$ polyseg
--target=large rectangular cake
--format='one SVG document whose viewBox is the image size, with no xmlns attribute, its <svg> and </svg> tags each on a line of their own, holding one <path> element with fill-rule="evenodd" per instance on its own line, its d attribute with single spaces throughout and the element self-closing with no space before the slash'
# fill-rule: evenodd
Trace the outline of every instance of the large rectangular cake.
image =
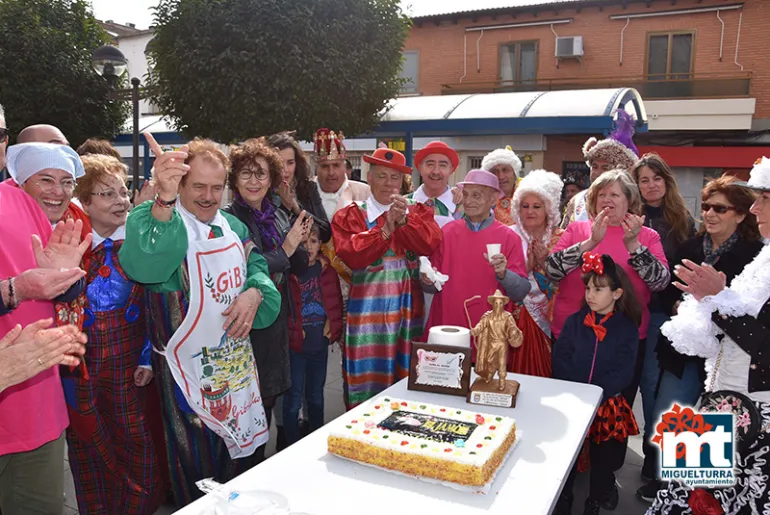
<svg viewBox="0 0 770 515">
<path fill-rule="evenodd" d="M 491 480 L 516 439 L 516 423 L 511 418 L 387 397 L 381 397 L 369 402 L 364 413 L 344 415 L 331 429 L 328 439 L 328 452 L 353 460 L 415 476 L 420 476 L 467 486 L 484 486 Z"/>
</svg>

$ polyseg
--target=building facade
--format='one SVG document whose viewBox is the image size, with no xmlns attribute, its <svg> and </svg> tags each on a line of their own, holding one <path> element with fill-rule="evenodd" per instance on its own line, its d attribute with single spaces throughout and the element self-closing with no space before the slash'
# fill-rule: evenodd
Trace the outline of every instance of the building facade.
<svg viewBox="0 0 770 515">
<path fill-rule="evenodd" d="M 727 172 L 745 177 L 755 159 L 770 152 L 770 81 L 763 35 L 770 22 L 770 2 L 763 0 L 586 0 L 578 2 L 547 2 L 537 5 L 416 17 L 404 50 L 403 77 L 408 80 L 402 94 L 427 96 L 453 94 L 567 90 L 624 87 L 636 88 L 643 98 L 649 121 L 648 131 L 634 138 L 641 152 L 656 151 L 673 165 L 690 208 L 696 213 L 703 181 Z M 464 160 L 461 168 L 472 169 L 483 154 L 502 143 L 510 144 L 531 168 L 542 167 L 559 173 L 580 166 L 585 135 L 544 135 L 541 148 L 522 135 L 479 139 L 458 138 Z"/>
</svg>

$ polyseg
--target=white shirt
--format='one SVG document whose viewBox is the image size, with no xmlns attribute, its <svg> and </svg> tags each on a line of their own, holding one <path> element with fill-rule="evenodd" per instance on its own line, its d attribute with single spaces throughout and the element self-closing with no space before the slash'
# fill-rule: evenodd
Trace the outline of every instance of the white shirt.
<svg viewBox="0 0 770 515">
<path fill-rule="evenodd" d="M 366 202 L 367 212 L 367 216 L 369 223 L 373 223 L 378 217 L 387 212 L 392 204 L 385 205 L 378 202 L 374 199 L 373 195 L 370 195 Z"/>
<path fill-rule="evenodd" d="M 451 216 L 455 213 L 457 207 L 454 201 L 454 197 L 450 188 L 447 186 L 445 192 L 437 198 L 440 201 L 446 206 Z M 424 185 L 421 185 L 413 194 L 412 198 L 415 202 L 424 203 L 432 198 L 428 197 L 424 190 Z"/>
<path fill-rule="evenodd" d="M 449 213 L 449 216 L 444 216 L 434 212 L 434 218 L 438 225 L 442 227 L 455 219 L 454 217 L 457 207 L 453 199 L 454 197 L 452 193 L 451 188 L 447 187 L 445 191 L 441 196 L 437 197 L 437 200 L 443 204 L 447 209 Z M 416 202 L 425 204 L 428 201 L 432 198 L 427 196 L 424 190 L 424 185 L 422 185 L 412 194 L 412 199 Z"/>
<path fill-rule="evenodd" d="M 118 241 L 125 240 L 126 234 L 126 228 L 125 224 L 115 230 L 115 231 L 109 238 L 114 242 Z M 96 249 L 106 238 L 99 235 L 96 230 L 92 230 L 92 250 Z"/>
<path fill-rule="evenodd" d="M 336 212 L 339 199 L 341 195 L 349 186 L 349 182 L 347 177 L 337 192 L 331 193 L 324 192 L 318 183 L 318 189 L 322 203 L 328 219 L 330 222 Z"/>
<path fill-rule="evenodd" d="M 722 342 L 722 356 L 719 366 L 715 370 L 716 358 L 707 359 L 706 368 L 709 371 L 705 385 L 710 386 L 714 373 L 716 373 L 716 377 L 712 391 L 727 390 L 734 390 L 746 395 L 755 401 L 764 402 L 770 402 L 770 391 L 766 390 L 761 391 L 749 392 L 748 384 L 751 361 L 751 356 L 730 338 L 725 338 Z"/>
</svg>

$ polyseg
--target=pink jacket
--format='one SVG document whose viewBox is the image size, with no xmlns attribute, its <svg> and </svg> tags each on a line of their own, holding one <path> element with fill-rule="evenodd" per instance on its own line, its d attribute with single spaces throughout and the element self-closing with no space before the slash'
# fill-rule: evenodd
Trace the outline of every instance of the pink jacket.
<svg viewBox="0 0 770 515">
<path fill-rule="evenodd" d="M 0 394 L 0 455 L 33 450 L 59 437 L 68 425 L 68 417 L 58 367 L 53 367 L 18 385 L 7 389 Z M 32 250 L 31 241 L 32 234 L 37 234 L 45 245 L 51 236 L 51 225 L 43 212 L 31 197 L 20 189 L 6 184 L 0 184 L 0 232 L 3 236 L 0 257 L 0 278 L 13 277 L 37 266 Z M 12 312 L 0 318 L 0 335 L 4 335 L 17 324 L 24 326 L 45 318 L 55 318 L 53 303 L 49 301 L 25 301 Z"/>
</svg>

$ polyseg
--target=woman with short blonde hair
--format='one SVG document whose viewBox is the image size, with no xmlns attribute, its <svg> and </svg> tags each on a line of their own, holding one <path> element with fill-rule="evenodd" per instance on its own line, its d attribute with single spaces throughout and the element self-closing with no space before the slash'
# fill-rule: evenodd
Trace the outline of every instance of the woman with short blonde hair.
<svg viewBox="0 0 770 515">
<path fill-rule="evenodd" d="M 551 325 L 554 339 L 558 338 L 567 317 L 580 310 L 585 294 L 585 286 L 581 279 L 581 272 L 584 253 L 607 254 L 621 267 L 629 278 L 634 291 L 630 293 L 638 299 L 644 310 L 640 326 L 635 369 L 633 381 L 621 392 L 629 405 L 633 406 L 641 375 L 650 315 L 648 307 L 652 291 L 662 291 L 670 282 L 670 273 L 667 260 L 658 233 L 644 225 L 644 217 L 640 216 L 642 207 L 638 190 L 630 177 L 623 170 L 611 170 L 598 177 L 591 186 L 586 197 L 587 209 L 592 220 L 571 222 L 545 263 L 545 272 L 553 280 L 560 281 L 560 289 L 555 301 L 553 320 Z M 602 504 L 608 511 L 617 507 L 618 493 L 613 481 L 613 486 L 602 499 Z"/>
<path fill-rule="evenodd" d="M 86 173 L 77 182 L 75 193 L 92 222 L 92 247 L 81 267 L 87 272 L 87 281 L 84 329 L 88 336 L 85 358 L 89 375 L 64 371 L 62 377 L 71 423 L 66 432 L 69 458 L 79 509 L 83 513 L 98 512 L 149 515 L 156 511 L 165 494 L 162 490 L 158 451 L 151 436 L 151 425 L 160 423 L 147 409 L 146 401 L 149 395 L 156 395 L 155 390 L 147 387 L 154 375 L 151 366 L 152 350 L 146 332 L 146 287 L 128 279 L 120 262 L 119 251 L 125 240 L 125 225 L 130 207 L 130 195 L 126 183 L 127 167 L 114 156 L 88 153 L 81 158 Z M 99 487 L 93 485 L 94 478 L 98 478 Z"/>
<path fill-rule="evenodd" d="M 587 210 L 591 219 L 595 219 L 598 213 L 597 206 L 597 197 L 600 192 L 617 183 L 621 191 L 625 196 L 627 200 L 627 212 L 638 216 L 642 214 L 642 203 L 638 188 L 629 175 L 624 170 L 611 170 L 603 174 L 592 184 L 587 193 Z"/>
</svg>

